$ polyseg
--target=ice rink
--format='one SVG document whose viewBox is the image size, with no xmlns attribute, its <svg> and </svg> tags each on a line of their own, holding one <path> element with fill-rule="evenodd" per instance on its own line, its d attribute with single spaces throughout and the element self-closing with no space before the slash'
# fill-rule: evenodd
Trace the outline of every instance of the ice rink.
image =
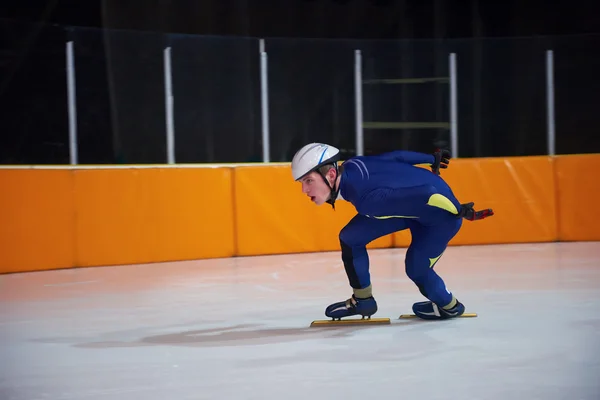
<svg viewBox="0 0 600 400">
<path fill-rule="evenodd" d="M 479 317 L 437 322 L 398 319 L 399 314 L 410 313 L 412 303 L 424 299 L 404 273 L 404 249 L 370 250 L 371 271 L 379 312 L 374 316 L 392 318 L 392 325 L 376 326 L 310 328 L 311 321 L 325 318 L 323 312 L 328 304 L 348 298 L 351 293 L 338 252 L 207 260 L 117 267 L 87 268 L 0 276 L 0 323 L 0 400 L 97 399 L 176 400 L 199 399 L 353 399 L 552 400 L 600 400 L 600 242 L 449 247 L 435 268 L 458 298 Z"/>
</svg>

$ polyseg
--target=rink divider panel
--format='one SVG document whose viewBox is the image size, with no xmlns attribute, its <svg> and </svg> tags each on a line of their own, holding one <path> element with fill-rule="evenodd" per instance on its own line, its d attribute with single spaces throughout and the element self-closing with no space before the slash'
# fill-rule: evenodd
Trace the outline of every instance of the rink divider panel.
<svg viewBox="0 0 600 400">
<path fill-rule="evenodd" d="M 120 165 L 114 166 L 0 166 L 0 219 L 0 273 L 92 266 L 132 264 L 225 257 L 329 251 L 339 251 L 339 231 L 355 214 L 352 206 L 343 201 L 337 202 L 335 212 L 328 206 L 317 207 L 300 191 L 300 184 L 292 180 L 288 163 L 252 164 Z M 492 207 L 497 214 L 492 218 L 475 222 L 464 221 L 464 229 L 452 240 L 451 245 L 490 244 L 579 240 L 600 240 L 600 226 L 595 215 L 595 200 L 600 195 L 599 182 L 596 172 L 600 166 L 600 155 L 568 155 L 553 157 L 526 157 L 455 159 L 443 175 L 461 201 L 474 201 L 476 208 Z M 369 244 L 369 248 L 406 247 L 410 241 L 410 232 L 404 232 L 386 236 Z"/>
<path fill-rule="evenodd" d="M 74 190 L 72 173 L 68 170 L 38 170 L 34 171 L 22 169 L 0 169 L 0 273 L 55 269 L 71 267 L 74 263 L 75 255 Z"/>
<path fill-rule="evenodd" d="M 2 191 L 0 198 L 0 273 L 79 267 L 146 263 L 234 256 L 234 237 L 232 186 L 233 168 L 203 166 L 174 168 L 165 166 L 71 167 L 13 167 L 0 169 L 0 184 Z"/>
<path fill-rule="evenodd" d="M 234 256 L 233 205 L 231 186 L 232 172 L 231 168 L 139 168 L 135 169 L 91 169 L 75 171 L 77 252 L 76 263 L 80 266 L 131 264 Z"/>
<path fill-rule="evenodd" d="M 559 234 L 557 239 L 563 241 L 600 241 L 600 218 L 598 214 L 598 204 L 600 200 L 600 178 L 597 173 L 600 169 L 600 155 L 594 154 L 587 154 L 583 155 L 568 155 L 557 157 L 555 169 L 558 189 L 557 194 L 557 200 L 560 205 L 558 215 Z"/>
</svg>

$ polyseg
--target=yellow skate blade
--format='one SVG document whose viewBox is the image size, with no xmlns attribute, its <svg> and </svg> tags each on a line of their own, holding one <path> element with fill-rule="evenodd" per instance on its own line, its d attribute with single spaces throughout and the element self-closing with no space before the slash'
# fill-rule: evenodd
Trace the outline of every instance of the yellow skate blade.
<svg viewBox="0 0 600 400">
<path fill-rule="evenodd" d="M 479 316 L 477 314 L 477 313 L 465 313 L 460 316 L 456 318 L 470 318 Z M 412 314 L 403 314 L 398 318 L 401 319 L 418 318 L 416 315 Z"/>
<path fill-rule="evenodd" d="M 368 319 L 358 319 L 324 320 L 316 320 L 311 323 L 310 327 L 329 327 L 333 326 L 368 325 L 386 325 L 391 323 L 390 318 L 372 318 Z"/>
</svg>

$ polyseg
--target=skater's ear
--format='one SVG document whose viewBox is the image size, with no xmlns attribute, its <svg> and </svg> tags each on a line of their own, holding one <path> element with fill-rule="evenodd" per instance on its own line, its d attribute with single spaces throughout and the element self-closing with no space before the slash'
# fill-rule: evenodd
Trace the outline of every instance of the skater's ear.
<svg viewBox="0 0 600 400">
<path fill-rule="evenodd" d="M 322 166 L 318 169 L 318 173 L 324 177 L 331 177 L 335 176 L 335 168 L 332 164 L 328 164 L 323 166 Z"/>
</svg>

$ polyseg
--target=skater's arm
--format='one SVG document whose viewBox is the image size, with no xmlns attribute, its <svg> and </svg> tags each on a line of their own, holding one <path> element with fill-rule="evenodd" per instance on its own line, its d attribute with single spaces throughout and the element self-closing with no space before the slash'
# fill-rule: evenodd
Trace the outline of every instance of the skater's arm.
<svg viewBox="0 0 600 400">
<path fill-rule="evenodd" d="M 435 162 L 435 158 L 432 154 L 428 154 L 410 151 L 399 150 L 382 154 L 378 157 L 389 160 L 393 160 L 399 162 L 412 165 L 422 164 L 423 165 L 431 165 Z"/>
</svg>

